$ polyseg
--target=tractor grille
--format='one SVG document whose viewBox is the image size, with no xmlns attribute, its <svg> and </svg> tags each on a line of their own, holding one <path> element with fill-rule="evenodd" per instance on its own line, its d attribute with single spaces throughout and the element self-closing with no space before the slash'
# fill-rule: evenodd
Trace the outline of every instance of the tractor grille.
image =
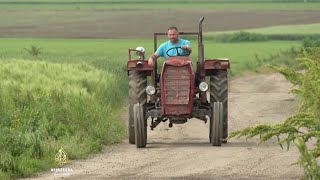
<svg viewBox="0 0 320 180">
<path fill-rule="evenodd" d="M 191 78 L 188 70 L 188 66 L 179 66 L 181 67 L 173 66 L 168 66 L 165 71 L 164 74 L 164 84 L 165 100 L 165 104 L 187 104 L 189 103 L 190 89 L 190 83 Z"/>
</svg>

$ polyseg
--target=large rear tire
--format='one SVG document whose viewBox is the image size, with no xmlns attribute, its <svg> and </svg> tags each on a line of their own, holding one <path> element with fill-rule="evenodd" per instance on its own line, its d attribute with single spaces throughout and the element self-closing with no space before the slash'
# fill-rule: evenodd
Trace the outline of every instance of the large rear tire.
<svg viewBox="0 0 320 180">
<path fill-rule="evenodd" d="M 138 103 L 136 104 L 135 104 L 133 109 L 134 113 L 134 118 L 135 136 L 135 143 L 137 148 L 141 148 L 146 147 L 147 139 L 147 129 L 145 117 L 143 106 L 143 105 Z"/>
<path fill-rule="evenodd" d="M 210 122 L 210 142 L 212 146 L 221 146 L 222 141 L 223 129 L 222 119 L 223 115 L 223 104 L 220 102 L 214 102 L 214 104 L 212 108 Z"/>
<path fill-rule="evenodd" d="M 139 103 L 143 105 L 147 102 L 147 96 L 145 90 L 145 89 L 147 85 L 147 77 L 145 73 L 137 71 L 129 71 L 129 106 L 128 113 L 129 111 L 128 124 L 128 135 L 129 143 L 131 144 L 135 144 L 135 137 L 134 118 L 134 111 L 133 113 L 134 104 Z"/>
<path fill-rule="evenodd" d="M 224 143 L 228 142 L 225 140 L 228 136 L 228 79 L 227 74 L 228 76 L 227 70 L 216 70 L 213 75 L 210 76 L 210 103 L 212 108 L 215 101 L 216 102 L 222 102 L 223 106 L 223 118 L 222 116 L 223 122 L 223 141 Z"/>
</svg>

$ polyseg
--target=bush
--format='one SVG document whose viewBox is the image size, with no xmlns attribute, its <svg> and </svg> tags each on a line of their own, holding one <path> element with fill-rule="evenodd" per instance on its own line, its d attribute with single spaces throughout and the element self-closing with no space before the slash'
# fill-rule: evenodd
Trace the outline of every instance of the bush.
<svg viewBox="0 0 320 180">
<path fill-rule="evenodd" d="M 298 58 L 299 54 L 300 56 L 302 51 L 301 48 L 299 48 L 291 47 L 290 49 L 285 50 L 281 50 L 276 54 L 270 54 L 269 57 L 265 58 L 260 58 L 257 54 L 255 55 L 257 64 L 258 68 L 259 67 L 266 64 L 271 65 L 286 65 L 290 67 L 294 66 L 296 63 L 294 59 Z"/>
<path fill-rule="evenodd" d="M 265 35 L 267 36 L 269 40 L 275 40 L 292 41 L 301 41 L 307 38 L 314 39 L 318 39 L 320 38 L 320 34 L 267 34 L 269 35 Z"/>
<path fill-rule="evenodd" d="M 232 42 L 254 42 L 265 41 L 269 40 L 267 35 L 260 34 L 256 33 L 252 33 L 241 31 L 239 32 L 231 33 L 227 33 L 215 35 L 202 35 L 204 36 L 203 39 L 208 41 L 225 42 L 225 43 Z M 181 35 L 181 38 L 191 40 L 196 40 L 199 38 L 196 36 L 189 36 Z"/>
<path fill-rule="evenodd" d="M 215 40 L 218 42 L 253 42 L 262 41 L 266 41 L 268 40 L 267 36 L 260 34 L 256 33 L 252 33 L 241 31 L 239 32 L 238 32 L 230 34 L 224 34 L 215 36 Z"/>
<path fill-rule="evenodd" d="M 304 38 L 302 43 L 304 48 L 315 47 L 320 47 L 320 41 L 319 37 L 318 39 Z"/>
<path fill-rule="evenodd" d="M 23 49 L 26 51 L 32 56 L 38 57 L 41 53 L 41 48 L 33 45 L 29 48 L 31 49 L 25 48 Z"/>
<path fill-rule="evenodd" d="M 280 145 L 286 144 L 288 149 L 291 142 L 295 142 L 296 146 L 301 154 L 298 162 L 304 170 L 306 179 L 320 179 L 320 166 L 316 159 L 316 158 L 320 156 L 320 85 L 319 81 L 320 77 L 320 62 L 319 57 L 309 51 L 309 53 L 305 52 L 303 58 L 298 59 L 300 67 L 305 70 L 302 72 L 298 72 L 291 68 L 283 66 L 284 67 L 271 67 L 274 69 L 283 74 L 295 87 L 290 91 L 301 97 L 302 100 L 301 105 L 297 112 L 282 123 L 272 124 L 263 124 L 257 125 L 233 132 L 232 132 L 228 138 L 246 136 L 248 139 L 258 135 L 260 136 L 260 143 L 268 140 L 272 137 L 277 137 Z M 310 150 L 306 144 L 313 144 Z M 281 139 L 280 135 L 286 135 L 286 138 Z M 319 51 L 320 49 L 315 50 Z"/>
</svg>

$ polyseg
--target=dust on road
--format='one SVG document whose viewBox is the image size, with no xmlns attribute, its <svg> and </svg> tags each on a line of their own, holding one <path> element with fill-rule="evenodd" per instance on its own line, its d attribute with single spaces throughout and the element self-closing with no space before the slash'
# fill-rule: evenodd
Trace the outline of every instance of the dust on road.
<svg viewBox="0 0 320 180">
<path fill-rule="evenodd" d="M 282 150 L 279 145 L 275 145 L 275 139 L 261 145 L 257 145 L 256 140 L 233 139 L 219 147 L 210 146 L 208 137 L 209 131 L 209 123 L 205 124 L 202 121 L 191 119 L 188 123 L 180 125 L 174 125 L 173 128 L 169 128 L 167 123 L 162 123 L 153 131 L 148 130 L 148 143 L 146 148 L 138 149 L 133 145 L 128 144 L 126 139 L 123 143 L 105 147 L 103 153 L 97 155 L 87 160 L 74 161 L 66 167 L 72 168 L 73 171 L 66 174 L 48 172 L 31 179 L 151 179 L 282 179 L 298 179 L 302 176 L 303 172 L 298 166 L 292 165 L 298 158 L 299 154 L 295 148 L 291 146 L 290 151 Z M 291 86 L 280 74 L 268 74 L 248 75 L 236 78 L 231 81 L 229 89 L 229 132 L 255 124 L 278 122 L 282 120 L 293 113 L 296 105 L 295 97 L 287 92 Z M 126 119 L 127 112 L 124 112 L 122 116 Z"/>
</svg>

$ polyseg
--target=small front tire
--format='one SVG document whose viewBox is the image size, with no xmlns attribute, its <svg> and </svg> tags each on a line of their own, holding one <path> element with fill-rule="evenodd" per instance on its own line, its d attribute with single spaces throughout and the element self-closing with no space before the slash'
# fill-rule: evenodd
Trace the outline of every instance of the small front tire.
<svg viewBox="0 0 320 180">
<path fill-rule="evenodd" d="M 210 121 L 210 137 L 209 137 L 211 145 L 214 146 L 221 146 L 223 133 L 223 105 L 221 102 L 217 101 L 218 102 L 214 102 L 213 104 Z"/>
<path fill-rule="evenodd" d="M 135 143 L 137 148 L 142 148 L 146 147 L 147 139 L 147 130 L 146 121 L 144 117 L 145 117 L 144 112 L 143 105 L 139 103 L 138 103 L 133 106 L 134 119 L 135 137 Z"/>
</svg>

